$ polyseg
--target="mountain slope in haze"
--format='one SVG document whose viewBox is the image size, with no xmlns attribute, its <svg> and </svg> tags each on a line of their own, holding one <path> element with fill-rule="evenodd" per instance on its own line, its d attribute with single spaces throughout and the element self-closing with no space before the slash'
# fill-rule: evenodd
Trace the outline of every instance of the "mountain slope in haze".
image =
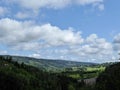
<svg viewBox="0 0 120 90">
<path fill-rule="evenodd" d="M 58 60 L 44 59 L 38 59 L 29 57 L 15 56 L 11 56 L 14 61 L 18 61 L 20 63 L 24 62 L 26 64 L 34 66 L 39 68 L 48 69 L 46 70 L 50 69 L 48 70 L 59 69 L 68 68 L 72 67 L 76 67 L 79 66 L 77 67 L 84 66 L 97 65 L 94 63 L 80 62 L 70 61 L 62 60 Z M 9 55 L 3 55 L 2 56 L 6 57 Z"/>
</svg>

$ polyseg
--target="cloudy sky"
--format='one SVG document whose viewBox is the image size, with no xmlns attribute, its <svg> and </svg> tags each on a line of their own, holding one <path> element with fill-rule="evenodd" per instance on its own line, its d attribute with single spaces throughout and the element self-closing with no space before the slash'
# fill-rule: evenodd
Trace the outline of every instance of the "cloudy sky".
<svg viewBox="0 0 120 90">
<path fill-rule="evenodd" d="M 101 62 L 116 61 L 118 57 L 118 55 L 117 55 L 120 50 L 120 10 L 119 12 L 120 4 L 119 6 L 120 1 L 118 0 L 62 0 L 0 0 L 0 54 L 4 54 L 26 56 L 34 57 L 39 58 L 55 59 L 79 61 L 84 62 Z"/>
</svg>

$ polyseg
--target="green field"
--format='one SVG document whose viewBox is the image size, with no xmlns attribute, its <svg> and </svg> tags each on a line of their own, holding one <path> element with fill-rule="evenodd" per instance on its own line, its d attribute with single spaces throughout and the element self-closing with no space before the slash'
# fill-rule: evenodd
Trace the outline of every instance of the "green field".
<svg viewBox="0 0 120 90">
<path fill-rule="evenodd" d="M 86 67 L 86 70 L 89 71 L 104 71 L 105 69 L 105 67 L 101 66 L 99 67 Z"/>
<path fill-rule="evenodd" d="M 98 66 L 100 67 L 96 66 L 88 66 L 90 67 L 85 67 L 80 69 L 79 67 L 78 69 L 74 67 L 75 68 L 71 69 L 72 70 L 67 73 L 64 73 L 70 77 L 74 78 L 75 79 L 87 78 L 91 78 L 96 77 L 102 72 L 106 69 L 105 68 L 104 66 Z"/>
<path fill-rule="evenodd" d="M 80 74 L 76 73 L 77 74 L 71 74 L 68 76 L 76 79 L 80 79 L 81 78 Z"/>
</svg>

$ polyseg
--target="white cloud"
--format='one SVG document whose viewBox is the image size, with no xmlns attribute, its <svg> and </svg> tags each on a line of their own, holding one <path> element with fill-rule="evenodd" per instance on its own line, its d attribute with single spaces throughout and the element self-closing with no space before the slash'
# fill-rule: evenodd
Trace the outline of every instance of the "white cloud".
<svg viewBox="0 0 120 90">
<path fill-rule="evenodd" d="M 105 5 L 102 3 L 93 3 L 93 8 L 96 8 L 100 10 L 101 11 L 103 11 L 105 9 Z"/>
<path fill-rule="evenodd" d="M 54 9 L 58 8 L 62 8 L 69 4 L 71 1 L 72 0 L 18 0 L 23 7 L 34 9 L 45 8 L 54 8 Z"/>
<path fill-rule="evenodd" d="M 15 16 L 16 18 L 23 19 L 31 17 L 32 16 L 28 13 L 18 12 Z"/>
<path fill-rule="evenodd" d="M 0 50 L 0 55 L 5 55 L 9 53 L 5 50 Z"/>
<path fill-rule="evenodd" d="M 77 4 L 83 5 L 92 4 L 99 3 L 103 3 L 103 0 L 77 0 L 75 1 L 79 3 Z"/>
<path fill-rule="evenodd" d="M 92 57 L 98 56 L 96 58 L 100 59 L 99 55 L 100 56 L 112 55 L 111 54 L 113 53 L 112 46 L 112 44 L 108 42 L 104 39 L 102 38 L 97 38 L 99 37 L 95 34 L 91 34 L 91 35 L 87 37 L 83 45 L 77 47 L 73 47 L 71 50 L 71 51 L 73 54 L 77 54 L 84 57 L 84 56 L 87 57 L 85 56 L 89 57 L 93 56 Z"/>
<path fill-rule="evenodd" d="M 102 0 L 13 0 L 9 1 L 12 2 L 13 4 L 13 2 L 18 4 L 22 7 L 30 9 L 37 10 L 43 8 L 47 8 L 60 9 L 66 7 L 70 5 L 86 5 L 98 3 L 99 4 L 105 2 Z"/>
<path fill-rule="evenodd" d="M 112 47 L 111 43 L 107 42 L 104 38 L 100 38 L 95 34 L 93 34 L 88 37 L 87 38 L 86 43 L 87 41 L 87 45 L 89 45 L 90 49 L 90 53 L 93 52 L 91 53 L 98 54 L 103 54 L 104 55 L 113 53 L 112 52 Z M 88 48 L 88 50 L 89 50 L 89 49 Z"/>
<path fill-rule="evenodd" d="M 102 11 L 103 11 L 105 7 L 104 8 L 104 4 L 100 4 L 99 6 L 98 4 L 98 9 Z"/>
<path fill-rule="evenodd" d="M 3 7 L 0 7 L 0 16 L 2 16 L 8 12 L 7 8 Z"/>
<path fill-rule="evenodd" d="M 84 61 L 85 60 L 93 60 L 94 58 L 94 62 L 96 59 L 96 62 L 100 62 L 100 60 L 105 60 L 112 59 L 113 55 L 113 49 L 112 44 L 108 42 L 103 38 L 98 37 L 96 34 L 92 34 L 90 35 L 86 38 L 82 38 L 81 33 L 82 32 L 75 32 L 74 29 L 70 28 L 66 29 L 63 30 L 56 26 L 53 26 L 50 24 L 36 25 L 34 22 L 30 21 L 20 21 L 14 20 L 7 18 L 5 18 L 0 20 L 0 43 L 1 45 L 5 45 L 9 48 L 13 48 L 15 50 L 21 50 L 33 52 L 32 56 L 48 58 L 64 58 L 68 60 L 73 59 Z M 119 35 L 115 37 L 115 42 L 119 42 Z"/>
<path fill-rule="evenodd" d="M 113 45 L 114 43 L 114 49 L 115 51 L 119 51 L 120 53 L 120 33 L 118 34 L 114 37 Z"/>
<path fill-rule="evenodd" d="M 29 57 L 40 58 L 42 57 L 40 56 L 42 55 L 38 54 L 34 53 L 36 54 L 29 55 Z"/>
<path fill-rule="evenodd" d="M 47 48 L 47 50 L 44 50 L 44 54 L 42 50 L 40 53 L 39 51 L 40 55 L 45 56 L 43 55 L 47 55 L 51 56 L 48 58 L 55 58 L 53 59 L 64 57 L 64 59 L 71 60 L 76 60 L 86 62 L 84 61 L 89 61 L 94 60 L 96 62 L 105 62 L 109 60 L 109 61 L 113 61 L 112 56 L 113 58 L 113 48 L 111 43 L 107 42 L 104 38 L 99 38 L 96 34 L 92 34 L 89 36 L 85 39 L 84 38 L 84 43 L 82 44 L 69 46 L 59 47 L 55 48 L 54 46 L 54 49 Z"/>
<path fill-rule="evenodd" d="M 25 43 L 20 43 L 20 46 L 19 44 L 11 46 L 13 48 L 11 49 L 18 50 L 31 51 L 38 51 L 42 46 L 43 48 L 42 44 L 39 44 L 39 42 L 27 42 Z"/>
<path fill-rule="evenodd" d="M 97 8 L 101 11 L 104 10 L 104 0 L 2 0 L 1 3 L 1 4 L 5 4 L 3 5 L 9 8 L 9 10 L 6 9 L 8 8 L 5 8 L 1 7 L 0 10 L 0 14 L 3 15 L 7 12 L 5 11 L 9 11 L 9 15 L 4 15 L 7 16 L 14 16 L 16 18 L 21 19 L 25 19 L 38 17 L 38 15 L 42 13 L 40 12 L 44 9 L 52 9 L 56 10 L 65 8 L 66 7 L 77 6 L 88 6 L 86 5 L 95 6 L 92 8 Z M 15 7 L 16 9 L 16 10 L 14 9 Z"/>
<path fill-rule="evenodd" d="M 49 24 L 39 25 L 35 25 L 30 22 L 31 21 L 21 22 L 14 20 L 6 18 L 5 19 L 1 19 L 0 22 L 0 39 L 1 43 L 5 43 L 5 44 L 13 46 L 14 44 L 14 46 L 19 45 L 23 45 L 24 47 L 28 49 L 29 46 L 31 48 L 37 46 L 46 44 L 46 46 L 53 46 L 66 45 L 70 45 L 79 44 L 83 42 L 83 39 L 81 37 L 80 32 L 73 32 L 71 28 L 65 30 L 61 30 L 61 29 L 55 26 L 53 26 Z M 25 46 L 25 43 L 29 43 L 28 47 L 27 46 L 26 44 Z M 29 44 L 32 42 L 34 44 Z M 39 45 L 38 43 L 39 41 Z M 20 47 L 22 46 L 18 46 Z M 34 45 L 36 46 L 33 46 Z"/>
<path fill-rule="evenodd" d="M 120 33 L 118 34 L 114 37 L 114 43 L 116 43 L 120 44 Z"/>
</svg>

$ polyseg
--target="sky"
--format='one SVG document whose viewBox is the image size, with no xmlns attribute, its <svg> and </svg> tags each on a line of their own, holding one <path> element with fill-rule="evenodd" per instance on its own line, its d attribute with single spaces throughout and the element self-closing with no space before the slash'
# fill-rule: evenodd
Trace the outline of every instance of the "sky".
<svg viewBox="0 0 120 90">
<path fill-rule="evenodd" d="M 120 1 L 118 0 L 62 0 L 0 0 L 0 54 L 3 55 L 15 55 L 33 57 L 37 58 L 67 60 L 85 62 L 93 62 L 97 63 L 110 62 L 118 61 L 119 56 L 117 55 L 120 51 L 120 10 L 119 12 L 120 4 L 119 6 Z"/>
</svg>

